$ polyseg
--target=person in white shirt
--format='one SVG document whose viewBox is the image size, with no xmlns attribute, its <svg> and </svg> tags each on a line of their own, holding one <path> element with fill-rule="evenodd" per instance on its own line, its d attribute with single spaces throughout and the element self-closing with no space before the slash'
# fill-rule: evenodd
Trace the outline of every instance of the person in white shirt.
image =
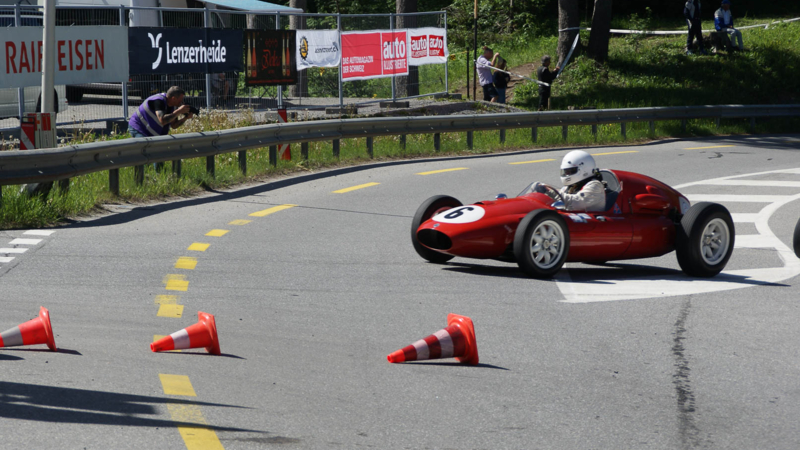
<svg viewBox="0 0 800 450">
<path fill-rule="evenodd" d="M 476 67 L 477 69 L 479 82 L 483 90 L 483 100 L 492 102 L 496 101 L 497 95 L 493 82 L 492 70 L 488 66 L 495 67 L 495 62 L 500 53 L 494 54 L 491 48 L 484 46 L 483 49 L 483 53 L 476 61 Z"/>
<path fill-rule="evenodd" d="M 740 51 L 744 50 L 742 35 L 740 30 L 734 28 L 733 18 L 730 9 L 731 4 L 730 0 L 723 0 L 720 8 L 715 13 L 715 30 L 729 33 L 732 43 L 736 43 L 735 47 Z"/>
</svg>

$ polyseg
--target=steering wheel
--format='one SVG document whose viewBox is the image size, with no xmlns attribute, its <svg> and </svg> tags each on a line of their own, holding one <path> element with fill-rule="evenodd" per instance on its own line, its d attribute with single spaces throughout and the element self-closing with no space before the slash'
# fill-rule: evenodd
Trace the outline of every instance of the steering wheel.
<svg viewBox="0 0 800 450">
<path fill-rule="evenodd" d="M 543 183 L 537 182 L 532 188 L 533 192 L 545 194 L 552 198 L 556 202 L 560 202 L 563 204 L 565 203 L 559 191 L 549 185 Z"/>
</svg>

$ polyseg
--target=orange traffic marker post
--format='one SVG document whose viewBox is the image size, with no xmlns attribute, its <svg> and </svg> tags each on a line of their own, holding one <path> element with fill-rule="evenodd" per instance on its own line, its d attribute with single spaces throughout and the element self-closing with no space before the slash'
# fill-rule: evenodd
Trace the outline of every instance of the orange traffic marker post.
<svg viewBox="0 0 800 450">
<path fill-rule="evenodd" d="M 193 348 L 206 348 L 209 354 L 220 355 L 221 353 L 214 316 L 204 312 L 198 312 L 198 323 L 183 329 L 152 343 L 150 346 L 153 352 L 188 349 Z"/>
<path fill-rule="evenodd" d="M 57 351 L 49 315 L 49 311 L 45 307 L 40 307 L 40 311 L 38 317 L 15 327 L 0 333 L 0 347 L 25 346 L 30 345 L 45 344 L 53 351 Z"/>
<path fill-rule="evenodd" d="M 453 314 L 449 314 L 447 318 L 447 327 L 429 336 L 390 354 L 387 358 L 390 363 L 399 363 L 407 361 L 417 361 L 455 357 L 460 363 L 475 365 L 479 364 L 479 359 L 473 322 L 469 317 Z"/>
</svg>

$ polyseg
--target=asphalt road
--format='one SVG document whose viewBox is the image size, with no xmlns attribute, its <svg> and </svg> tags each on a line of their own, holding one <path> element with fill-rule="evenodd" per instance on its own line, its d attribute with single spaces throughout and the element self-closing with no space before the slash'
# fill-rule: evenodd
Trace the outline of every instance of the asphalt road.
<svg viewBox="0 0 800 450">
<path fill-rule="evenodd" d="M 381 164 L 316 173 L 197 198 L 119 211 L 106 216 L 80 220 L 45 237 L 24 230 L 0 232 L 1 331 L 36 316 L 40 304 L 49 308 L 60 352 L 51 353 L 41 346 L 0 349 L 0 448 L 119 449 L 387 448 L 640 449 L 795 449 L 800 447 L 800 389 L 798 260 L 789 251 L 794 226 L 800 214 L 799 162 L 800 136 L 756 136 L 673 141 L 638 146 L 593 148 L 599 166 L 645 173 L 677 187 L 694 199 L 717 197 L 736 215 L 737 247 L 725 273 L 711 282 L 688 279 L 679 272 L 675 255 L 605 266 L 570 264 L 551 282 L 522 278 L 515 265 L 458 258 L 443 266 L 423 262 L 409 243 L 410 218 L 422 200 L 445 193 L 467 202 L 493 198 L 499 192 L 515 195 L 533 180 L 558 183 L 558 162 L 568 149 L 477 157 Z M 450 312 L 470 316 L 475 322 L 481 366 L 462 366 L 451 359 L 422 363 L 388 364 L 386 355 L 444 327 Z M 203 350 L 155 354 L 148 348 L 155 335 L 166 335 L 197 322 L 197 310 L 215 314 L 223 356 L 207 356 Z M 250 214 L 285 204 L 298 205 L 258 217 Z M 341 194 L 332 191 L 379 182 Z M 423 175 L 418 173 L 457 168 L 464 169 Z"/>
</svg>

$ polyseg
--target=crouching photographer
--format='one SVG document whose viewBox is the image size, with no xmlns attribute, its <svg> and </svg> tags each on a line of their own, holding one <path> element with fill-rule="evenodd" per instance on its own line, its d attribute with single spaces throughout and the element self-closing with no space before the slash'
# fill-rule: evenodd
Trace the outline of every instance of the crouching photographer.
<svg viewBox="0 0 800 450">
<path fill-rule="evenodd" d="M 161 93 L 148 97 L 131 117 L 129 121 L 129 131 L 132 137 L 137 138 L 167 135 L 170 129 L 179 127 L 195 115 L 199 113 L 198 109 L 192 106 L 183 104 L 185 93 L 181 88 L 174 86 L 168 89 L 166 93 Z"/>
</svg>

